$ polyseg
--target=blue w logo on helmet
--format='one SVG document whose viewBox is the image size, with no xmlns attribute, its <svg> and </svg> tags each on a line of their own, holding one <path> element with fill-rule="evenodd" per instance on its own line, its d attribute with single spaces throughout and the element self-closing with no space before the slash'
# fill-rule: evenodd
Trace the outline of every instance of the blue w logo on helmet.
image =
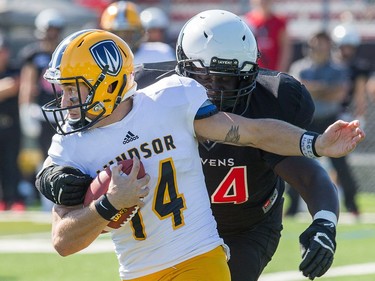
<svg viewBox="0 0 375 281">
<path fill-rule="evenodd" d="M 89 49 L 94 59 L 101 69 L 108 65 L 108 74 L 113 76 L 117 75 L 122 67 L 123 63 L 120 51 L 114 41 L 110 40 L 106 40 L 98 43 L 94 45 Z"/>
</svg>

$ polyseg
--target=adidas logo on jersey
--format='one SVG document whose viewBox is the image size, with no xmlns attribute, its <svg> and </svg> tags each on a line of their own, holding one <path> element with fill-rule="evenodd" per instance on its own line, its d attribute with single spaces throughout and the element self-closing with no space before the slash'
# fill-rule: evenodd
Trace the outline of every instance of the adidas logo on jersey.
<svg viewBox="0 0 375 281">
<path fill-rule="evenodd" d="M 123 144 L 126 144 L 131 142 L 139 138 L 138 135 L 134 135 L 132 132 L 128 131 L 123 141 Z"/>
</svg>

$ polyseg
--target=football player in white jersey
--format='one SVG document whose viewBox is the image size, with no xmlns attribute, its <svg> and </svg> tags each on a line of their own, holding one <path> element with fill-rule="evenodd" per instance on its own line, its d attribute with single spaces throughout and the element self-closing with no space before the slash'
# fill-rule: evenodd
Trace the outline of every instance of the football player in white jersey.
<svg viewBox="0 0 375 281">
<path fill-rule="evenodd" d="M 112 167 L 112 179 L 107 193 L 87 206 L 73 206 L 55 205 L 53 212 L 52 240 L 57 253 L 66 256 L 78 252 L 91 244 L 120 209 L 136 205 L 141 207 L 130 223 L 110 232 L 120 266 L 120 276 L 122 280 L 223 280 L 231 280 L 226 260 L 229 255 L 223 242 L 218 234 L 205 185 L 198 149 L 198 139 L 205 139 L 237 145 L 248 145 L 284 155 L 302 155 L 313 157 L 319 155 L 338 157 L 351 152 L 365 136 L 357 122 L 338 122 L 330 126 L 324 134 L 319 135 L 274 119 L 249 119 L 229 113 L 221 112 L 208 99 L 205 88 L 192 79 L 175 75 L 167 77 L 140 91 L 136 91 L 132 51 L 124 41 L 110 32 L 92 29 L 79 31 L 65 38 L 55 50 L 44 78 L 53 85 L 58 84 L 62 91 L 56 94 L 56 99 L 42 107 L 43 114 L 54 116 L 57 126 L 44 168 L 38 175 L 36 186 L 43 194 L 56 203 L 62 203 L 66 181 L 72 174 L 78 176 L 73 180 L 88 181 L 106 167 L 122 159 L 134 158 L 134 164 L 130 176 L 120 176 L 121 165 Z M 145 177 L 136 179 L 141 159 L 147 173 Z"/>
</svg>

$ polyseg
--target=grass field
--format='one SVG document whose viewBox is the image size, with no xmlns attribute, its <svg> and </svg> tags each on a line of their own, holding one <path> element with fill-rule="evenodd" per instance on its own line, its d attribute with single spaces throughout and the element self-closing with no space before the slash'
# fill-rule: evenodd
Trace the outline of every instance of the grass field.
<svg viewBox="0 0 375 281">
<path fill-rule="evenodd" d="M 119 280 L 116 256 L 112 252 L 104 253 L 80 254 L 62 258 L 57 253 L 21 253 L 4 253 L 0 247 L 0 281 L 80 281 Z M 349 222 L 343 213 L 338 227 L 337 241 L 338 245 L 334 263 L 332 268 L 349 265 L 375 262 L 375 220 L 370 219 L 365 222 L 355 221 L 349 217 Z M 300 262 L 298 236 L 309 224 L 309 219 L 303 216 L 296 218 L 285 218 L 284 223 L 284 228 L 279 248 L 273 259 L 264 272 L 264 276 L 270 273 L 290 271 L 296 271 Z M 13 237 L 32 243 L 36 243 L 35 237 L 43 238 L 49 243 L 50 224 L 46 222 L 18 221 L 11 221 L 1 220 L 0 214 L 0 242 Z M 316 280 L 335 281 L 375 281 L 375 273 L 369 274 L 363 274 L 332 277 L 323 277 Z M 375 214 L 375 195 L 367 194 L 360 194 L 360 205 L 363 212 Z M 100 240 L 108 240 L 108 236 L 104 235 Z M 284 280 L 290 281 L 298 279 Z"/>
</svg>

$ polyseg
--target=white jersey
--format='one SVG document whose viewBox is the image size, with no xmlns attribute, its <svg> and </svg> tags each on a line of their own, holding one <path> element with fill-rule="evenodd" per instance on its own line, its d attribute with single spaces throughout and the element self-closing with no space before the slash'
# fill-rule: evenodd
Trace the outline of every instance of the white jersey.
<svg viewBox="0 0 375 281">
<path fill-rule="evenodd" d="M 152 177 L 149 183 L 150 193 L 144 200 L 145 204 L 131 222 L 111 233 L 120 266 L 120 275 L 122 279 L 132 279 L 159 271 L 211 250 L 224 243 L 218 234 L 215 221 L 210 208 L 210 203 L 206 187 L 193 126 L 194 118 L 199 108 L 207 99 L 206 90 L 193 80 L 173 75 L 137 92 L 134 97 L 133 108 L 123 120 L 107 126 L 65 136 L 55 135 L 49 153 L 55 164 L 73 166 L 93 177 L 106 166 L 115 163 L 119 160 L 137 155 L 143 163 L 146 171 Z"/>
<path fill-rule="evenodd" d="M 151 63 L 167 61 L 172 61 L 176 60 L 175 52 L 174 51 L 172 47 L 165 43 L 161 42 L 145 42 L 140 45 L 140 46 L 138 50 L 134 53 L 134 64 L 137 65 L 143 63 Z"/>
</svg>

